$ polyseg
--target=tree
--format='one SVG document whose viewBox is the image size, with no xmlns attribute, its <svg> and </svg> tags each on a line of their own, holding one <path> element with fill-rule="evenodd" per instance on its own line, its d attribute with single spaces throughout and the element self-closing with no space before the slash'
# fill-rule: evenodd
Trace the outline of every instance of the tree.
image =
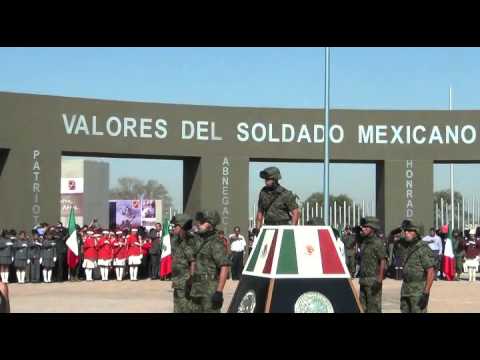
<svg viewBox="0 0 480 360">
<path fill-rule="evenodd" d="M 436 203 L 440 203 L 443 197 L 443 201 L 448 203 L 449 205 L 451 202 L 451 194 L 450 190 L 446 189 L 448 190 L 442 190 L 434 192 L 434 204 Z M 454 191 L 454 199 L 455 203 L 461 203 L 462 201 L 463 196 L 460 192 L 456 191 Z"/>
<path fill-rule="evenodd" d="M 119 200 L 142 199 L 140 198 L 149 199 L 162 200 L 163 209 L 165 214 L 168 214 L 168 209 L 173 206 L 172 198 L 170 196 L 166 188 L 156 180 L 149 180 L 145 182 L 135 177 L 122 177 L 118 179 L 118 185 L 110 190 L 110 198 Z"/>
<path fill-rule="evenodd" d="M 442 225 L 441 222 L 441 216 L 442 208 L 441 210 L 442 198 L 443 200 L 443 205 L 444 223 L 447 223 L 446 219 L 448 218 L 448 223 L 451 223 L 451 193 L 449 189 L 445 189 L 434 192 L 433 201 L 433 212 L 434 224 Z M 464 212 L 465 219 L 471 215 L 468 209 L 462 210 L 462 202 L 463 197 L 462 192 L 454 191 L 454 202 L 455 210 L 454 212 L 455 228 L 459 228 L 458 225 L 462 225 L 462 211 Z M 460 211 L 458 211 L 458 207 L 460 204 Z"/>
</svg>

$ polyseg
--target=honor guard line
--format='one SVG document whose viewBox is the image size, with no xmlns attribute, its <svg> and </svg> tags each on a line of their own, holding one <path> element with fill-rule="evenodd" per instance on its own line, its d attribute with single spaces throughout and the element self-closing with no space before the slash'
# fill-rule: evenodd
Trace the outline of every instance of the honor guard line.
<svg viewBox="0 0 480 360">
<path fill-rule="evenodd" d="M 61 155 L 131 158 L 183 159 L 183 210 L 189 214 L 204 208 L 219 210 L 222 218 L 219 228 L 229 232 L 237 225 L 244 229 L 248 229 L 249 209 L 248 203 L 249 161 L 294 162 L 323 162 L 324 109 L 296 109 L 208 106 L 113 101 L 0 92 L 0 227 L 27 229 L 41 221 L 53 223 L 60 219 Z M 479 158 L 480 111 L 330 110 L 330 159 L 333 163 L 376 163 L 376 214 L 385 230 L 393 228 L 406 218 L 416 218 L 426 229 L 433 225 L 433 163 L 476 163 Z"/>
</svg>

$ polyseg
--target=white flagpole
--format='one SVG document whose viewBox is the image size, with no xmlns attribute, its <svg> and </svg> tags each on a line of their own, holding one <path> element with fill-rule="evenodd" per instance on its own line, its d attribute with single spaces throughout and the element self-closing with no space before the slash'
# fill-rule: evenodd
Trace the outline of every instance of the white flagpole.
<svg viewBox="0 0 480 360">
<path fill-rule="evenodd" d="M 334 201 L 333 216 L 333 223 L 335 227 L 336 229 L 337 227 L 337 205 L 336 201 Z"/>
<path fill-rule="evenodd" d="M 329 121 L 329 106 L 330 98 L 329 100 L 330 84 L 330 50 L 328 46 L 325 49 L 325 113 L 324 136 L 324 205 L 324 223 L 326 226 L 330 225 L 329 202 L 329 140 L 330 142 L 329 136 L 330 132 Z"/>
<path fill-rule="evenodd" d="M 451 219 L 452 229 L 453 231 L 455 225 L 454 218 L 454 205 L 453 207 L 454 201 L 454 165 L 452 162 L 450 165 L 450 187 L 451 199 L 450 201 L 452 205 L 451 208 Z M 449 111 L 452 111 L 452 88 L 450 85 L 449 92 Z"/>
<path fill-rule="evenodd" d="M 441 226 L 445 225 L 444 224 L 444 203 L 443 198 L 440 199 L 441 201 L 440 209 L 441 213 L 440 219 L 441 221 Z"/>
</svg>

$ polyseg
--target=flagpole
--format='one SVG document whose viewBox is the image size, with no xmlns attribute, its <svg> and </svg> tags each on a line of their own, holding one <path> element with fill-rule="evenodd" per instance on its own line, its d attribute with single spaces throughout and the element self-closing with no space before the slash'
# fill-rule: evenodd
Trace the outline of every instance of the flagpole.
<svg viewBox="0 0 480 360">
<path fill-rule="evenodd" d="M 330 225 L 329 206 L 329 104 L 330 78 L 329 80 L 330 74 L 329 68 L 330 66 L 330 50 L 328 46 L 325 49 L 325 111 L 324 138 L 324 205 L 323 203 L 324 211 L 324 223 L 326 226 Z"/>
<path fill-rule="evenodd" d="M 454 165 L 452 162 L 450 165 L 450 183 L 451 201 L 450 201 L 452 205 L 451 208 L 451 215 L 452 231 L 454 228 L 454 223 L 455 225 L 454 218 L 454 205 L 453 207 L 454 201 Z M 449 111 L 452 111 L 452 88 L 450 85 L 449 92 Z"/>
</svg>

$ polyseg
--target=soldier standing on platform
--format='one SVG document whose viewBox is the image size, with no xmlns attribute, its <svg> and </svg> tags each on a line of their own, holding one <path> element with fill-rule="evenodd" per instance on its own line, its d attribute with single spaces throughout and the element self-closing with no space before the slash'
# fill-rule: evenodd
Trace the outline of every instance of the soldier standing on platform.
<svg viewBox="0 0 480 360">
<path fill-rule="evenodd" d="M 268 225 L 297 225 L 300 217 L 300 211 L 294 195 L 292 192 L 286 189 L 279 184 L 281 177 L 280 170 L 276 167 L 269 167 L 260 172 L 260 177 L 265 180 L 265 185 L 262 189 L 259 195 L 258 206 L 258 211 L 256 217 L 256 226 L 253 230 L 254 235 L 257 236 L 260 229 L 263 224 Z"/>
</svg>

